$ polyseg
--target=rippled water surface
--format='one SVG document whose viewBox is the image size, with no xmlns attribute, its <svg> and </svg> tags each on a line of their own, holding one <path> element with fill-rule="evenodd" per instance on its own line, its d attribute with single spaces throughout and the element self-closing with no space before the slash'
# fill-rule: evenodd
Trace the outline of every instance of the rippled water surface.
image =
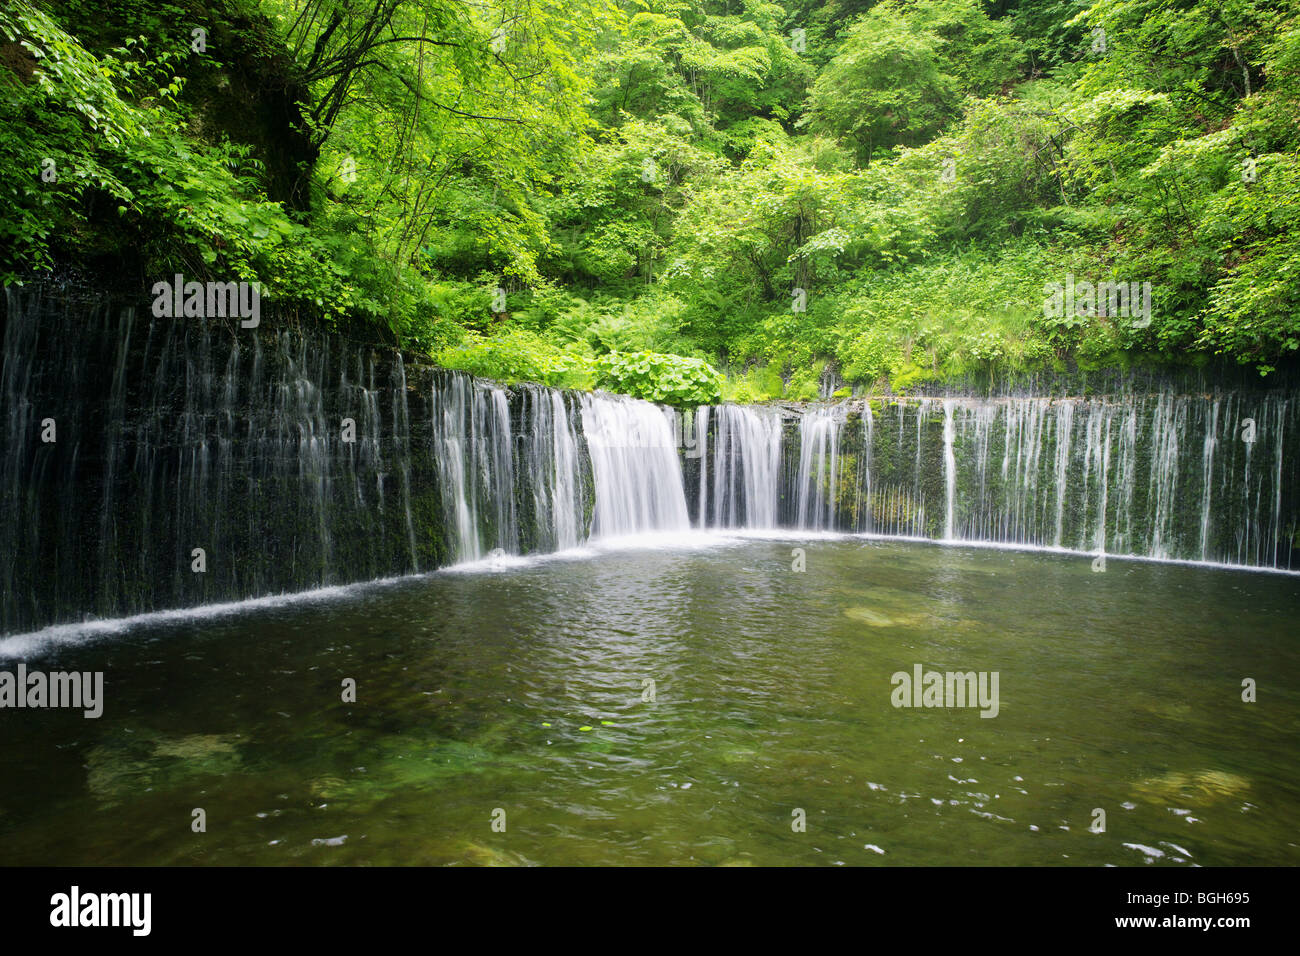
<svg viewBox="0 0 1300 956">
<path fill-rule="evenodd" d="M 223 614 L 156 619 L 32 651 L 30 643 L 0 641 L 0 651 L 27 653 L 29 668 L 105 672 L 106 713 L 96 721 L 68 711 L 0 710 L 0 863 L 213 864 L 1018 864 L 1147 865 L 1297 864 L 1300 860 L 1300 650 L 1300 578 L 1113 559 L 1097 574 L 1089 557 L 883 541 L 794 537 L 785 540 L 713 539 L 448 572 Z M 891 674 L 924 669 L 999 673 L 999 714 L 990 720 L 976 708 L 894 708 Z M 1242 679 L 1258 681 L 1258 703 L 1242 702 Z M 357 703 L 341 701 L 343 679 L 356 679 Z M 206 811 L 207 833 L 191 832 L 193 809 Z M 1097 808 L 1105 811 L 1106 832 L 1089 832 Z M 794 548 L 805 551 L 806 572 L 793 572 Z M 493 831 L 495 810 L 504 810 L 505 832 Z"/>
</svg>

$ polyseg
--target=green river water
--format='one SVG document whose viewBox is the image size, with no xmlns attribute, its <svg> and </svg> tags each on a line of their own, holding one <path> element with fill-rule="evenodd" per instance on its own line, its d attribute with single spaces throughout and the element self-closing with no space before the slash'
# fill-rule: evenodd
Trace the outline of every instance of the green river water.
<svg viewBox="0 0 1300 956">
<path fill-rule="evenodd" d="M 0 651 L 25 657 L 28 668 L 105 672 L 105 715 L 85 720 L 79 711 L 0 711 L 0 864 L 486 865 L 490 864 L 913 865 L 1232 865 L 1300 863 L 1298 576 L 1110 559 L 1099 574 L 1088 556 L 841 537 L 731 538 L 712 536 L 447 572 L 227 610 L 146 618 L 102 634 L 65 628 L 46 646 L 0 640 Z M 924 670 L 998 673 L 998 715 L 986 719 L 978 707 L 895 708 L 891 674 Z M 1257 681 L 1257 702 L 1242 702 L 1245 678 Z M 341 700 L 346 678 L 356 680 L 356 703 Z M 205 811 L 206 833 L 192 830 L 195 808 Z M 1105 812 L 1105 832 L 1091 832 L 1097 808 Z"/>
</svg>

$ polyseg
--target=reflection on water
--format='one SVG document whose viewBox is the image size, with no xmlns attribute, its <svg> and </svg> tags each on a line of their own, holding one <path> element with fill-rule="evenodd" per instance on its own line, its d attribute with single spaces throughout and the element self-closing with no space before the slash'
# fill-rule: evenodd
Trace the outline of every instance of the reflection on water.
<svg viewBox="0 0 1300 956">
<path fill-rule="evenodd" d="M 1114 560 L 1094 574 L 1089 557 L 804 536 L 610 552 L 441 573 L 300 603 L 269 602 L 209 618 L 177 616 L 137 623 L 91 642 L 50 646 L 30 667 L 105 671 L 105 717 L 37 710 L 0 711 L 0 863 L 419 864 L 958 864 L 1203 865 L 1300 863 L 1300 787 L 1295 769 L 1300 706 L 1294 624 L 1300 604 L 1297 578 Z M 890 675 L 918 666 L 942 672 L 999 672 L 1000 705 L 996 719 L 981 719 L 979 708 L 893 708 Z M 1242 679 L 1257 680 L 1259 703 L 1242 703 Z M 344 679 L 357 681 L 357 703 L 341 701 Z M 194 809 L 206 811 L 207 833 L 191 832 Z M 792 549 L 803 548 L 806 572 L 793 572 Z M 1097 808 L 1105 811 L 1106 832 L 1090 833 Z"/>
</svg>

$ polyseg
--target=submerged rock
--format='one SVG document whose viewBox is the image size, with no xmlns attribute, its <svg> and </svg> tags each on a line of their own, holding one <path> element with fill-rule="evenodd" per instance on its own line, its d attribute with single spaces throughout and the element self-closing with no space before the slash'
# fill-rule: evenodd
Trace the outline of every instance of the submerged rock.
<svg viewBox="0 0 1300 956">
<path fill-rule="evenodd" d="M 844 615 L 854 620 L 876 627 L 884 627 L 893 626 L 898 623 L 880 611 L 865 607 L 853 607 L 843 610 Z"/>
<path fill-rule="evenodd" d="M 154 745 L 154 755 L 162 757 L 176 757 L 189 760 L 202 760 L 218 756 L 237 753 L 234 737 L 223 735 L 189 735 L 183 737 L 162 739 Z"/>
<path fill-rule="evenodd" d="M 843 615 L 872 627 L 906 627 L 915 628 L 934 624 L 934 618 L 929 614 L 912 611 L 890 610 L 886 611 L 878 607 L 857 606 L 844 609 Z"/>
<path fill-rule="evenodd" d="M 1139 795 L 1152 802 L 1204 806 L 1238 796 L 1250 789 L 1251 784 L 1247 779 L 1237 775 L 1217 770 L 1202 770 L 1193 772 L 1171 772 L 1157 777 L 1149 778 L 1138 783 L 1136 789 Z"/>
<path fill-rule="evenodd" d="M 170 737 L 147 730 L 129 732 L 91 748 L 86 755 L 87 785 L 92 794 L 111 803 L 147 789 L 166 790 L 177 786 L 193 776 L 206 775 L 225 776 L 241 766 L 241 756 L 236 745 L 237 737 L 226 735 L 189 735 Z"/>
<path fill-rule="evenodd" d="M 856 592 L 862 597 L 875 604 L 883 604 L 892 605 L 904 608 L 913 608 L 925 598 L 920 594 L 886 586 L 871 586 Z"/>
<path fill-rule="evenodd" d="M 352 794 L 355 788 L 346 781 L 337 777 L 327 776 L 313 780 L 309 786 L 309 792 L 313 797 L 327 799 L 334 799 L 346 797 Z"/>
<path fill-rule="evenodd" d="M 757 750 L 752 748 L 738 747 L 726 747 L 720 751 L 719 756 L 723 762 L 731 764 L 748 764 L 752 762 L 757 755 Z"/>
<path fill-rule="evenodd" d="M 501 850 L 472 843 L 467 843 L 461 849 L 464 855 L 464 861 L 470 865 L 494 867 L 513 866 L 537 866 L 537 863 L 520 854 L 506 850 Z"/>
</svg>

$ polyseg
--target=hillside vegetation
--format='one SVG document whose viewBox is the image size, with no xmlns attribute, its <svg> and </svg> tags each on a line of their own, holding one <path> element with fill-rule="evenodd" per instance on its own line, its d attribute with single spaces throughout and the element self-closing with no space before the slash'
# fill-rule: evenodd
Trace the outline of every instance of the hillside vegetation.
<svg viewBox="0 0 1300 956">
<path fill-rule="evenodd" d="M 502 379 L 616 389 L 670 402 L 815 398 L 826 383 L 898 389 L 1026 371 L 1226 360 L 1268 373 L 1293 360 L 1300 340 L 1300 30 L 1296 3 L 1273 0 L 842 0 L 772 3 L 749 0 L 404 0 L 56 0 L 0 6 L 0 282 L 71 278 L 146 292 L 159 277 L 257 281 L 282 314 L 429 355 L 442 364 Z"/>
</svg>

